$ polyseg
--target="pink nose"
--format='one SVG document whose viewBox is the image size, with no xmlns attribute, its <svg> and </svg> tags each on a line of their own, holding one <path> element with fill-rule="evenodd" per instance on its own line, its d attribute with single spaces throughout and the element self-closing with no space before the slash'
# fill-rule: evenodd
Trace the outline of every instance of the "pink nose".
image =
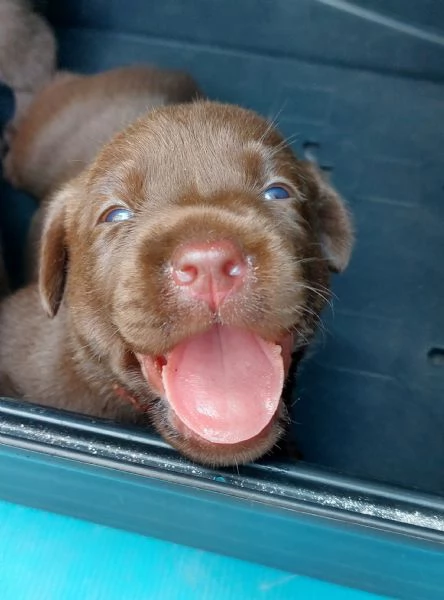
<svg viewBox="0 0 444 600">
<path fill-rule="evenodd" d="M 223 240 L 212 243 L 191 243 L 181 247 L 175 252 L 172 262 L 172 274 L 174 282 L 185 292 L 191 296 L 206 302 L 212 310 L 216 310 L 228 295 L 243 284 L 245 278 L 247 267 L 245 259 L 240 250 L 235 244 L 227 240 Z"/>
</svg>

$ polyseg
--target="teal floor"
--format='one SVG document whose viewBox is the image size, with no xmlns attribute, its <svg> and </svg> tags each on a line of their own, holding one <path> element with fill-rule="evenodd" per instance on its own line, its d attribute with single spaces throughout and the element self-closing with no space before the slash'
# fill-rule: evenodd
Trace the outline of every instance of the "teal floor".
<svg viewBox="0 0 444 600">
<path fill-rule="evenodd" d="M 148 538 L 77 520 L 39 511 L 0 501 L 0 600 L 222 600 L 267 600 L 320 599 L 369 600 L 378 597 L 284 572 Z"/>
</svg>

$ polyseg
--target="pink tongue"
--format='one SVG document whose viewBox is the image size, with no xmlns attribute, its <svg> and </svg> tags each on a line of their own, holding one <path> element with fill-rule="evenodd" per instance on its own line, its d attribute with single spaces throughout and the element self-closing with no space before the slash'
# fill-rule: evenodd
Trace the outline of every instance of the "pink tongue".
<svg viewBox="0 0 444 600">
<path fill-rule="evenodd" d="M 167 398 L 177 417 L 192 431 L 209 442 L 225 444 L 232 444 L 251 439 L 262 431 L 271 420 L 277 409 L 283 388 L 284 372 L 280 346 L 265 341 L 255 334 L 226 326 L 215 326 L 211 330 L 182 342 L 169 354 L 167 362 L 162 371 L 162 378 Z"/>
</svg>

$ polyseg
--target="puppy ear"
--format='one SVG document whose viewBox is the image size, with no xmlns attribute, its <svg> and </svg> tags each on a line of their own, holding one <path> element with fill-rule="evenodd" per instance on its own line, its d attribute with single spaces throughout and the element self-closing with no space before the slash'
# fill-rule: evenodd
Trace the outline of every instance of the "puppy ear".
<svg viewBox="0 0 444 600">
<path fill-rule="evenodd" d="M 63 190 L 50 199 L 44 223 L 42 238 L 40 248 L 39 271 L 39 288 L 42 305 L 49 317 L 53 318 L 57 313 L 63 297 L 65 284 L 68 260 L 65 219 L 66 214 L 65 205 L 65 196 L 67 192 Z"/>
<path fill-rule="evenodd" d="M 340 196 L 328 183 L 319 169 L 311 163 L 305 163 L 308 171 L 308 185 L 309 191 L 308 198 L 313 201 L 320 241 L 324 255 L 327 260 L 330 270 L 334 272 L 342 272 L 347 266 L 350 258 L 354 240 L 353 226 L 349 212 Z"/>
</svg>

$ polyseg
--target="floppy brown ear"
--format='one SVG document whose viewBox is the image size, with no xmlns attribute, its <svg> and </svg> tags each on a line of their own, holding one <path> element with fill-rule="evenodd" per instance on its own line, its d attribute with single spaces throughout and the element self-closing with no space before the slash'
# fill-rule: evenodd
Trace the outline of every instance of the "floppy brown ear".
<svg viewBox="0 0 444 600">
<path fill-rule="evenodd" d="M 321 171 L 311 163 L 306 164 L 308 176 L 309 199 L 314 202 L 314 210 L 316 218 L 319 238 L 325 258 L 327 259 L 330 270 L 336 272 L 342 272 L 347 266 L 350 259 L 354 238 L 352 220 L 343 200 L 325 179 Z"/>
<path fill-rule="evenodd" d="M 54 317 L 57 313 L 63 298 L 68 260 L 68 255 L 66 242 L 65 209 L 65 199 L 66 191 L 62 191 L 51 198 L 45 219 L 40 249 L 39 272 L 39 288 L 42 305 L 49 317 Z"/>
</svg>

